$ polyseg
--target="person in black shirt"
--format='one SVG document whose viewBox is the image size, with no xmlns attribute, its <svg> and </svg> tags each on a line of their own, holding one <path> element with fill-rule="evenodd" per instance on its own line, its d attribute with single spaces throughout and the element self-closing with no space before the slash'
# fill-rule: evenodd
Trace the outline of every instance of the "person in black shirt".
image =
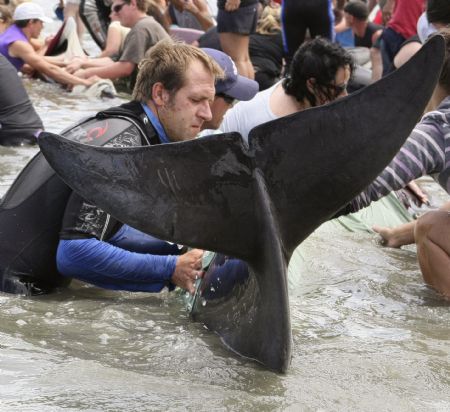
<svg viewBox="0 0 450 412">
<path fill-rule="evenodd" d="M 44 128 L 41 120 L 36 112 L 20 79 L 15 68 L 4 56 L 0 54 L 0 145 L 10 146 L 15 145 L 32 144 L 36 144 L 36 134 Z"/>
</svg>

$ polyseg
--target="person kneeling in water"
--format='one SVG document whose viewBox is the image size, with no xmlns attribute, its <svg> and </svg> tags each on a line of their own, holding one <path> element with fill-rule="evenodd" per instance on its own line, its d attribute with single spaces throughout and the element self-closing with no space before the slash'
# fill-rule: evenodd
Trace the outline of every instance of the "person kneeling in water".
<svg viewBox="0 0 450 412">
<path fill-rule="evenodd" d="M 201 261 L 203 251 L 196 249 L 185 252 L 176 245 L 149 236 L 123 224 L 77 195 L 61 182 L 53 187 L 46 185 L 55 175 L 41 155 L 32 160 L 34 168 L 25 168 L 0 205 L 0 218 L 3 222 L 0 240 L 0 289 L 7 292 L 29 294 L 46 293 L 63 283 L 64 279 L 75 278 L 103 288 L 119 290 L 157 292 L 167 286 L 171 291 L 176 285 L 193 293 L 195 280 L 202 276 Z M 107 143 L 116 146 L 137 146 L 175 142 L 194 139 L 201 129 L 204 122 L 212 119 L 210 105 L 214 98 L 216 79 L 223 77 L 223 71 L 211 58 L 198 48 L 166 40 L 156 45 L 142 62 L 132 101 L 99 113 L 91 120 L 63 134 L 68 138 L 100 146 L 108 134 L 112 134 Z"/>
</svg>

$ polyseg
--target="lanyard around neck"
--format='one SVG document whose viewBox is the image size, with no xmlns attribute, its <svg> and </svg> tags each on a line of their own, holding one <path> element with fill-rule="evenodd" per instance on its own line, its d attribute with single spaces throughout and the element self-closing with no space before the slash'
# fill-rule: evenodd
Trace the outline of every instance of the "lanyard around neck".
<svg viewBox="0 0 450 412">
<path fill-rule="evenodd" d="M 170 143 L 170 142 L 164 129 L 158 118 L 155 115 L 145 103 L 141 103 L 142 106 L 153 127 L 154 127 L 158 135 L 161 142 L 162 143 Z"/>
</svg>

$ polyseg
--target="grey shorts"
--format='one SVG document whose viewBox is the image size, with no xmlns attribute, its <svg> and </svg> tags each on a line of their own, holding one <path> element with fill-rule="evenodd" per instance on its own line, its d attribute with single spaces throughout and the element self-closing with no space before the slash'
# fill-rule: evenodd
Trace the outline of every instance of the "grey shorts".
<svg viewBox="0 0 450 412">
<path fill-rule="evenodd" d="M 235 11 L 229 12 L 219 9 L 217 17 L 217 29 L 218 33 L 233 33 L 245 35 L 248 35 L 255 32 L 257 20 L 257 3 L 246 7 L 241 7 Z"/>
</svg>

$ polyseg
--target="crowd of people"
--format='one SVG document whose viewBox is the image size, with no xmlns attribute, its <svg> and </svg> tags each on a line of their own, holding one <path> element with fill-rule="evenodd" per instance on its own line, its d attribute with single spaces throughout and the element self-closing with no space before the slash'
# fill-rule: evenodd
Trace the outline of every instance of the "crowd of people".
<svg viewBox="0 0 450 412">
<path fill-rule="evenodd" d="M 108 29 L 94 40 L 103 48 L 98 56 L 79 56 L 66 60 L 46 55 L 49 41 L 40 39 L 43 25 L 51 19 L 38 4 L 28 1 L 0 2 L 0 137 L 0 144 L 33 143 L 43 126 L 29 100 L 17 74 L 30 75 L 37 72 L 69 88 L 78 85 L 90 86 L 101 79 L 118 80 L 132 97 L 131 102 L 103 112 L 82 125 L 91 127 L 99 118 L 117 117 L 134 119 L 122 128 L 135 127 L 136 145 L 159 144 L 192 139 L 215 130 L 240 133 L 245 140 L 250 130 L 261 123 L 330 102 L 346 95 L 360 64 L 366 64 L 372 72 L 370 81 L 376 81 L 404 64 L 435 31 L 443 30 L 447 46 L 447 57 L 440 81 L 429 105 L 430 115 L 424 117 L 398 156 L 400 164 L 406 164 L 405 153 L 416 153 L 414 147 L 423 146 L 426 150 L 414 156 L 425 164 L 399 181 L 393 165 L 347 209 L 352 211 L 426 173 L 437 173 L 446 176 L 445 139 L 449 120 L 448 103 L 449 53 L 450 37 L 445 28 L 450 22 L 450 6 L 446 0 L 217 0 L 104 0 L 95 17 Z M 193 293 L 196 279 L 202 276 L 200 249 L 188 251 L 140 232 L 119 222 L 73 193 L 64 203 L 58 241 L 54 246 L 55 275 L 79 279 L 104 288 L 155 292 L 167 287 L 179 286 Z M 442 214 L 428 216 L 408 227 L 407 241 L 395 241 L 391 229 L 376 228 L 388 245 L 395 246 L 416 240 L 425 281 L 446 296 L 450 296 L 449 249 L 442 232 L 447 216 Z M 26 268 L 35 278 L 23 281 L 23 267 L 19 275 L 10 266 L 1 268 L 1 290 L 17 293 L 39 293 L 52 289 L 47 277 L 42 283 L 32 267 Z M 88 1 L 65 0 L 59 2 L 56 15 L 63 20 L 74 17 L 82 40 L 86 30 L 95 36 L 94 29 L 86 15 Z M 354 49 L 364 48 L 370 59 L 362 63 Z M 447 177 L 439 181 L 448 192 Z M 122 136 L 119 132 L 114 138 L 119 143 Z M 439 227 L 441 231 L 436 235 L 433 227 Z"/>
</svg>

